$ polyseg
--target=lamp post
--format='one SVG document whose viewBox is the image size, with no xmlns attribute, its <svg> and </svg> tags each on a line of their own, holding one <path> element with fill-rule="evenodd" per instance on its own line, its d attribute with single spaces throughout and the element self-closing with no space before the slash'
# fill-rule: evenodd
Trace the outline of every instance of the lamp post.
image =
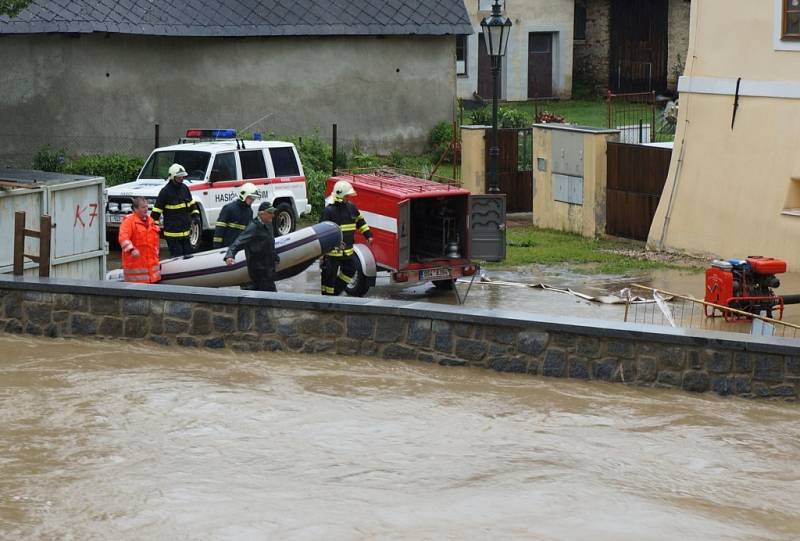
<svg viewBox="0 0 800 541">
<path fill-rule="evenodd" d="M 512 24 L 509 18 L 502 16 L 499 0 L 495 0 L 492 9 L 492 13 L 481 21 L 481 28 L 488 54 L 491 60 L 491 68 L 493 88 L 492 105 L 492 134 L 489 152 L 491 166 L 488 193 L 499 193 L 498 172 L 498 166 L 499 150 L 497 141 L 498 119 L 498 108 L 499 76 L 502 65 L 502 59 L 506 52 L 510 31 Z"/>
</svg>

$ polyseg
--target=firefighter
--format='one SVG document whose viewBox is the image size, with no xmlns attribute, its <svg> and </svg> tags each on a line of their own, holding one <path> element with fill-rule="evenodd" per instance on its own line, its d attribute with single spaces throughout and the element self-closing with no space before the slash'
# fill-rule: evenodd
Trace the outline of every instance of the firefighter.
<svg viewBox="0 0 800 541">
<path fill-rule="evenodd" d="M 241 185 L 238 195 L 238 199 L 227 203 L 221 210 L 217 221 L 213 239 L 213 248 L 229 247 L 233 242 L 242 232 L 253 219 L 252 205 L 258 190 L 255 185 L 249 182 Z"/>
<path fill-rule="evenodd" d="M 145 283 L 152 283 L 160 281 L 159 242 L 160 244 L 159 228 L 152 217 L 148 216 L 148 205 L 146 199 L 142 197 L 135 197 L 133 201 L 133 212 L 124 218 L 120 226 L 118 238 L 122 253 L 123 279 L 128 282 Z"/>
<path fill-rule="evenodd" d="M 324 255 L 322 263 L 321 290 L 322 295 L 339 295 L 353 279 L 356 273 L 353 245 L 356 229 L 372 244 L 372 234 L 366 222 L 356 206 L 346 198 L 357 194 L 349 182 L 341 180 L 335 183 L 330 198 L 332 202 L 323 209 L 320 221 L 330 221 L 339 225 L 342 235 L 342 244 Z"/>
<path fill-rule="evenodd" d="M 191 255 L 192 251 L 190 239 L 192 220 L 200 214 L 188 188 L 182 181 L 188 175 L 182 165 L 175 163 L 170 166 L 166 184 L 160 191 L 151 214 L 156 223 L 161 227 L 172 257 L 183 256 L 187 257 Z M 161 219 L 163 214 L 163 223 Z"/>
<path fill-rule="evenodd" d="M 268 202 L 264 201 L 259 205 L 257 216 L 233 242 L 229 247 L 224 258 L 228 267 L 234 264 L 236 253 L 244 248 L 246 254 L 248 273 L 254 284 L 254 290 L 277 292 L 274 281 L 275 277 L 275 266 L 281 260 L 275 251 L 274 233 L 272 224 L 275 208 Z"/>
</svg>

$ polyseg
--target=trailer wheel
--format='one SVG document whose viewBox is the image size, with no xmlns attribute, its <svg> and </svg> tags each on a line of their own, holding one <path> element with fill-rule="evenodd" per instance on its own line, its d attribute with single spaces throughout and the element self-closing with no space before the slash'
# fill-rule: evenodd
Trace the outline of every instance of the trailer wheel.
<svg viewBox="0 0 800 541">
<path fill-rule="evenodd" d="M 275 206 L 275 211 L 273 220 L 274 224 L 275 236 L 281 236 L 286 235 L 296 230 L 296 219 L 291 205 L 285 202 L 281 202 Z"/>
<path fill-rule="evenodd" d="M 345 293 L 349 296 L 362 297 L 366 294 L 370 287 L 366 276 L 365 276 L 361 262 L 359 258 L 354 256 L 356 267 L 356 273 L 351 283 L 345 287 Z"/>
<path fill-rule="evenodd" d="M 454 289 L 455 279 L 445 279 L 443 280 L 434 280 L 433 283 L 434 287 L 438 290 L 446 290 L 448 291 Z"/>
</svg>

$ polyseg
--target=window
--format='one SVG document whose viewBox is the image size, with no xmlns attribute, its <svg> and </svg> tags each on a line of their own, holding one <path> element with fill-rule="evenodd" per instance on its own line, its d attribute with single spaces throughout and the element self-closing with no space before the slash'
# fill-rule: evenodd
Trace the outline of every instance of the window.
<svg viewBox="0 0 800 541">
<path fill-rule="evenodd" d="M 236 180 L 236 165 L 234 153 L 230 152 L 231 153 L 218 154 L 215 159 L 212 168 L 210 179 L 212 182 L 217 181 Z"/>
<path fill-rule="evenodd" d="M 456 36 L 456 74 L 462 76 L 467 76 L 466 60 L 467 62 L 467 36 L 462 35 L 460 36 Z"/>
<path fill-rule="evenodd" d="M 174 163 L 178 163 L 182 165 L 188 173 L 187 180 L 199 180 L 204 178 L 210 158 L 210 154 L 206 152 L 188 151 L 161 151 L 153 154 L 143 168 L 139 178 L 142 179 L 166 179 L 169 167 Z"/>
<path fill-rule="evenodd" d="M 270 148 L 269 150 L 274 169 L 275 176 L 277 177 L 300 176 L 299 169 L 292 147 L 277 147 L 275 148 Z"/>
<path fill-rule="evenodd" d="M 800 0 L 783 0 L 782 31 L 782 39 L 791 40 L 800 40 Z"/>
<path fill-rule="evenodd" d="M 574 34 L 573 39 L 576 41 L 585 41 L 586 37 L 587 11 L 585 2 L 576 2 L 574 10 Z"/>
<path fill-rule="evenodd" d="M 492 7 L 494 3 L 494 0 L 479 0 L 479 11 L 492 11 Z M 504 0 L 499 0 L 499 4 L 502 12 L 504 9 Z"/>
<path fill-rule="evenodd" d="M 242 179 L 260 179 L 267 178 L 267 172 L 262 150 L 251 150 L 249 151 L 241 151 L 239 154 L 242 171 Z"/>
</svg>

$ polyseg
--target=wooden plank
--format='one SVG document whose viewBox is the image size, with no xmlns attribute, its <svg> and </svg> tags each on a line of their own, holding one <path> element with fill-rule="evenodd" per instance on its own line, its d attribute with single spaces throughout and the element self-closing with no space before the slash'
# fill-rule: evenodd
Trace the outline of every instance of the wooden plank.
<svg viewBox="0 0 800 541">
<path fill-rule="evenodd" d="M 17 211 L 15 214 L 14 241 L 13 258 L 13 275 L 20 276 L 23 274 L 24 266 L 24 241 L 25 237 L 24 233 L 25 229 L 25 222 L 26 216 L 25 212 Z"/>
</svg>

